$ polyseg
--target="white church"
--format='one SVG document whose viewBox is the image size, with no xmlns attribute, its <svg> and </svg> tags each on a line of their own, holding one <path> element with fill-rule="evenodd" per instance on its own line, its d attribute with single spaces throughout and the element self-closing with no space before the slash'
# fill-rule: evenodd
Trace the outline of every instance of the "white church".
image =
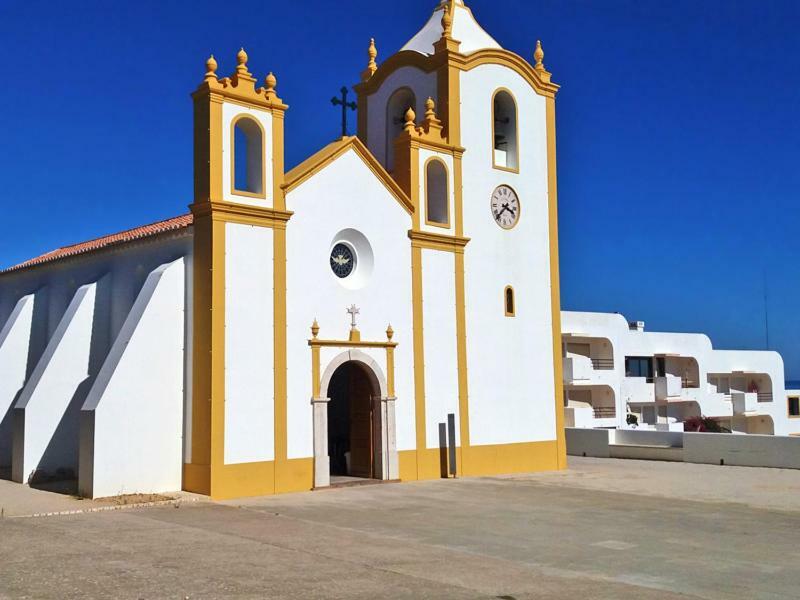
<svg viewBox="0 0 800 600">
<path fill-rule="evenodd" d="M 218 499 L 324 488 L 340 477 L 403 481 L 566 468 L 558 264 L 555 98 L 558 89 L 544 65 L 541 44 L 531 48 L 531 62 L 501 47 L 478 23 L 462 0 L 442 0 L 424 27 L 398 52 L 380 63 L 374 42 L 357 86 L 358 136 L 336 140 L 287 172 L 284 167 L 284 119 L 290 112 L 271 73 L 259 84 L 242 49 L 231 76 L 221 76 L 213 56 L 194 95 L 194 194 L 189 214 L 51 252 L 0 272 L 0 474 L 21 483 L 73 478 L 84 496 L 188 490 Z"/>
</svg>

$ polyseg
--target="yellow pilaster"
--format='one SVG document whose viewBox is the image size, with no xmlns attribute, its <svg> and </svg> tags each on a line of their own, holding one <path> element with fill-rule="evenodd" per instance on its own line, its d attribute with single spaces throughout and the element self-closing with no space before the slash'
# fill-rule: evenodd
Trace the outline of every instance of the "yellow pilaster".
<svg viewBox="0 0 800 600">
<path fill-rule="evenodd" d="M 557 180 L 556 147 L 555 96 L 546 97 L 547 160 L 548 172 L 550 262 L 553 353 L 553 363 L 555 398 L 557 443 L 557 463 L 559 470 L 567 467 L 564 421 L 563 390 L 563 373 L 561 319 L 558 227 Z"/>
</svg>

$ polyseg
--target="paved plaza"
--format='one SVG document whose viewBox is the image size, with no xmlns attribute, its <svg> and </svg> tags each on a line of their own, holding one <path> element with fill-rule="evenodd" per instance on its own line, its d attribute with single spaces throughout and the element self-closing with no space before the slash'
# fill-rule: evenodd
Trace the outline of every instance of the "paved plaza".
<svg viewBox="0 0 800 600">
<path fill-rule="evenodd" d="M 800 583 L 800 472 L 652 462 L 572 458 L 569 472 L 502 477 L 369 486 L 221 503 L 181 495 L 179 503 L 109 511 L 108 504 L 77 500 L 0 482 L 0 598 L 490 598 L 639 599 L 662 598 L 798 598 Z M 78 514 L 31 517 L 26 514 L 83 510 Z"/>
</svg>

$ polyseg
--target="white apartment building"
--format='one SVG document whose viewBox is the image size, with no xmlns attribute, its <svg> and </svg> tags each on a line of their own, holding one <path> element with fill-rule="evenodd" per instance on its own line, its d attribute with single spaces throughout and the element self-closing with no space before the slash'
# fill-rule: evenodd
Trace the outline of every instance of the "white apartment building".
<svg viewBox="0 0 800 600">
<path fill-rule="evenodd" d="M 733 432 L 741 433 L 787 435 L 800 435 L 800 392 L 792 395 L 785 390 L 783 359 L 777 352 L 715 350 L 705 334 L 646 332 L 642 322 L 629 322 L 620 314 L 563 311 L 562 330 L 564 365 L 565 420 L 567 426 L 591 428 L 628 428 L 629 415 L 634 415 L 639 427 L 682 431 L 684 420 L 697 416 L 711 417 Z"/>
</svg>

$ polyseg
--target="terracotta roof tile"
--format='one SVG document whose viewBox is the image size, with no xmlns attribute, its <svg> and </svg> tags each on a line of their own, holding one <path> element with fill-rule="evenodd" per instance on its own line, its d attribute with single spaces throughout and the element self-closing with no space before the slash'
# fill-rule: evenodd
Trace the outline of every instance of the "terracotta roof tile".
<svg viewBox="0 0 800 600">
<path fill-rule="evenodd" d="M 150 237 L 169 232 L 187 228 L 193 224 L 193 217 L 190 213 L 180 216 L 88 241 L 68 246 L 51 251 L 17 265 L 8 268 L 0 272 L 5 273 L 22 270 L 31 267 L 82 254 Z"/>
</svg>

